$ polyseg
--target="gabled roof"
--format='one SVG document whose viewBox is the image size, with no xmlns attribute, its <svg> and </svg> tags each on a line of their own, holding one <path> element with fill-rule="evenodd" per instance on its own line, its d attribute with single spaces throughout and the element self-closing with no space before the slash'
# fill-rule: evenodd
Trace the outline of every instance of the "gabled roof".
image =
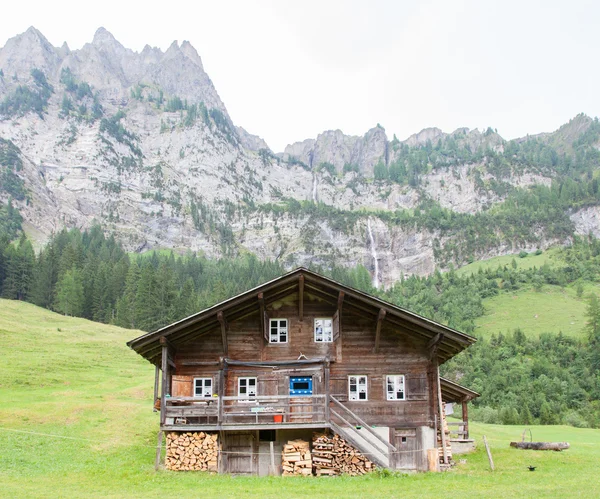
<svg viewBox="0 0 600 499">
<path fill-rule="evenodd" d="M 421 337 L 436 347 L 438 362 L 444 362 L 475 342 L 475 338 L 363 292 L 344 285 L 334 280 L 301 267 L 290 272 L 156 331 L 143 335 L 128 342 L 128 346 L 154 364 L 160 362 L 161 352 L 160 338 L 165 337 L 176 347 L 221 326 L 217 314 L 222 313 L 229 322 L 259 311 L 258 294 L 261 292 L 266 306 L 298 291 L 301 276 L 303 276 L 304 292 L 318 297 L 336 306 L 340 292 L 344 293 L 343 309 L 352 308 L 366 315 L 372 315 L 375 321 L 381 310 L 385 311 L 385 321 L 397 325 L 407 332 Z"/>
<path fill-rule="evenodd" d="M 480 394 L 446 378 L 440 377 L 440 384 L 443 402 L 464 402 L 471 400 L 480 396 Z"/>
</svg>

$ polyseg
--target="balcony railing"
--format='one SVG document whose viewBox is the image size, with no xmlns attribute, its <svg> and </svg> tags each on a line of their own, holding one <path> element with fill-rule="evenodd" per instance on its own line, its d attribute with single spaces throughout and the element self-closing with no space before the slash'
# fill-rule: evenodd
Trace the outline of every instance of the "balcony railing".
<svg viewBox="0 0 600 499">
<path fill-rule="evenodd" d="M 212 426 L 248 426 L 281 424 L 287 426 L 298 426 L 321 423 L 326 424 L 328 419 L 328 410 L 326 402 L 326 394 L 305 396 L 229 396 L 206 398 L 184 397 L 172 397 L 166 399 L 164 421 L 165 426 L 175 425 Z"/>
</svg>

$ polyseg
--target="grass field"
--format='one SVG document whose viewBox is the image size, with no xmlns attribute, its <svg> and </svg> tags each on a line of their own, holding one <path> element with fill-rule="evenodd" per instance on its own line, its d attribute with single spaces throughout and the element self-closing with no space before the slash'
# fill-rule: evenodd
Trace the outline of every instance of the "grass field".
<svg viewBox="0 0 600 499">
<path fill-rule="evenodd" d="M 528 336 L 533 336 L 545 332 L 562 333 L 569 336 L 580 336 L 586 323 L 584 315 L 587 305 L 585 298 L 577 298 L 575 289 L 545 285 L 540 292 L 530 289 L 523 289 L 513 293 L 502 292 L 496 296 L 483 301 L 487 313 L 475 320 L 478 335 L 487 335 L 500 332 L 504 333 L 511 332 L 518 327 Z M 589 292 L 593 289 L 588 287 Z"/>
<path fill-rule="evenodd" d="M 530 252 L 526 258 L 520 258 L 518 254 L 500 256 L 491 258 L 486 260 L 477 261 L 462 267 L 456 270 L 457 275 L 467 275 L 477 273 L 480 269 L 484 270 L 489 269 L 496 269 L 499 267 L 510 266 L 514 258 L 518 269 L 527 269 L 535 267 L 539 268 L 547 263 L 552 266 L 561 266 L 565 264 L 557 257 L 560 250 L 556 248 L 552 248 L 539 255 Z"/>
<path fill-rule="evenodd" d="M 508 447 L 509 441 L 519 439 L 524 427 L 472 424 L 472 430 L 479 443 L 483 433 L 489 438 L 496 467 L 495 473 L 490 471 L 485 452 L 481 448 L 465 457 L 466 461 L 449 473 L 385 477 L 376 475 L 358 478 L 271 478 L 212 476 L 199 473 L 153 472 L 158 415 L 152 412 L 153 367 L 124 346 L 124 342 L 140 333 L 77 319 L 66 318 L 28 304 L 0 300 L 0 351 L 4 354 L 0 367 L 0 497 L 100 497 L 104 498 L 205 497 L 234 498 L 361 497 L 470 497 L 600 497 L 600 487 L 597 473 L 600 466 L 600 431 L 565 427 L 532 427 L 534 440 L 570 441 L 571 449 L 563 453 L 519 451 Z M 538 466 L 534 473 L 527 471 L 528 465 Z"/>
</svg>

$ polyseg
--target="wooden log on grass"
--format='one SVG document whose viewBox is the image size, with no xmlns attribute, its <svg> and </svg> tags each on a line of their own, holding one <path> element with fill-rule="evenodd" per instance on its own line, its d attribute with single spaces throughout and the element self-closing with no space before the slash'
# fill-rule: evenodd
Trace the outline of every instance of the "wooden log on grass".
<svg viewBox="0 0 600 499">
<path fill-rule="evenodd" d="M 510 442 L 510 446 L 520 449 L 529 450 L 547 450 L 560 451 L 568 449 L 570 446 L 570 444 L 566 442 Z"/>
</svg>

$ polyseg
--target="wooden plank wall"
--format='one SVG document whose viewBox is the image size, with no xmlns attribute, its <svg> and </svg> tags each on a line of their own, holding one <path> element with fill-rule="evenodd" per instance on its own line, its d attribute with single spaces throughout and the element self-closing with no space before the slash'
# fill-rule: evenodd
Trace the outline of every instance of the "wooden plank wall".
<svg viewBox="0 0 600 499">
<path fill-rule="evenodd" d="M 315 343 L 313 325 L 314 318 L 332 317 L 338 307 L 304 293 L 303 321 L 299 321 L 297 295 L 293 294 L 281 301 L 267 306 L 269 318 L 288 318 L 288 344 L 268 344 L 261 329 L 258 303 L 256 312 L 236 321 L 228 321 L 228 357 L 240 361 L 296 360 L 301 353 L 308 358 L 331 358 L 330 393 L 338 396 L 352 410 L 373 424 L 384 426 L 418 426 L 432 424 L 435 408 L 432 404 L 431 367 L 425 347 L 426 341 L 383 321 L 378 353 L 375 353 L 376 316 L 371 317 L 344 306 L 340 338 L 335 343 Z M 225 395 L 237 395 L 237 377 L 242 376 L 257 376 L 260 395 L 288 395 L 290 375 L 314 375 L 313 388 L 315 394 L 325 393 L 323 365 L 307 365 L 295 369 L 280 367 L 276 368 L 229 366 L 226 378 Z M 219 377 L 219 366 L 192 366 L 190 362 L 215 362 L 224 355 L 220 328 L 216 329 L 178 348 L 175 357 L 177 376 L 211 376 L 216 390 Z M 385 377 L 389 374 L 405 374 L 407 401 L 386 401 Z M 368 402 L 347 402 L 348 386 L 348 375 L 368 375 Z"/>
</svg>

